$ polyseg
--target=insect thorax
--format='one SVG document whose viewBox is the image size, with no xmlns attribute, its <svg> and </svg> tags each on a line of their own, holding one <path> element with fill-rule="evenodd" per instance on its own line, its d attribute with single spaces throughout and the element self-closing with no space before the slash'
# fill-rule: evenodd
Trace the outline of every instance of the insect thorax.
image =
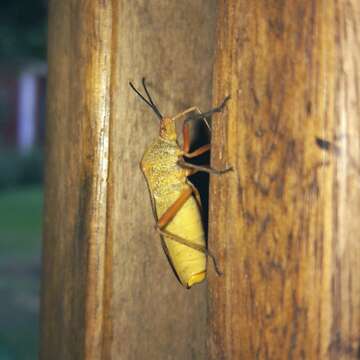
<svg viewBox="0 0 360 360">
<path fill-rule="evenodd" d="M 141 167 L 150 188 L 154 196 L 173 191 L 177 188 L 180 188 L 185 182 L 185 171 L 179 166 L 177 164 L 181 151 L 176 141 L 169 141 L 159 138 L 149 146 L 149 147 L 145 152 L 141 161 Z"/>
</svg>

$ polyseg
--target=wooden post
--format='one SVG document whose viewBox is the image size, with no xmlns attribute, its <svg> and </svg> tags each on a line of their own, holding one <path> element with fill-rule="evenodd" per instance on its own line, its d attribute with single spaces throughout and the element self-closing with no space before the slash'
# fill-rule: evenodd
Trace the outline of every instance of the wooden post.
<svg viewBox="0 0 360 360">
<path fill-rule="evenodd" d="M 177 281 L 162 251 L 159 238 L 155 231 L 146 185 L 139 168 L 139 162 L 145 147 L 158 135 L 158 120 L 151 111 L 137 98 L 128 85 L 129 80 L 139 85 L 143 76 L 147 77 L 155 100 L 163 113 L 171 115 L 193 104 L 207 109 L 210 105 L 215 16 L 215 1 L 206 0 L 173 2 L 164 1 L 52 0 L 49 11 L 49 64 L 46 191 L 43 262 L 41 359 L 50 359 L 200 359 L 205 358 L 206 314 L 207 310 L 206 283 L 186 291 Z"/>
<path fill-rule="evenodd" d="M 210 245 L 225 273 L 221 279 L 212 272 L 209 282 L 209 359 L 357 359 L 360 353 L 360 186 L 360 4 L 358 0 L 340 1 L 265 1 L 223 0 L 219 2 L 218 34 L 214 86 L 214 102 L 218 103 L 225 95 L 232 95 L 227 112 L 214 121 L 212 166 L 233 165 L 234 171 L 221 177 L 212 177 L 210 193 Z"/>
</svg>

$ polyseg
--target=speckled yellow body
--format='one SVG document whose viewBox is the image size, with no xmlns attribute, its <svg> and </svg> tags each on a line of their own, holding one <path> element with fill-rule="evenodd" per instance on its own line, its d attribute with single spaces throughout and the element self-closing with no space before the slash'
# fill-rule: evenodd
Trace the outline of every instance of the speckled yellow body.
<svg viewBox="0 0 360 360">
<path fill-rule="evenodd" d="M 192 186 L 187 177 L 187 170 L 179 166 L 177 162 L 182 155 L 182 151 L 179 146 L 174 136 L 167 139 L 160 136 L 157 140 L 153 142 L 145 152 L 141 162 L 141 168 L 146 178 L 151 197 L 152 205 L 156 213 L 158 220 L 179 197 L 184 190 Z M 206 256 L 204 253 L 182 244 L 181 244 L 164 235 L 163 239 L 169 259 L 181 283 L 185 286 L 189 287 L 196 283 L 201 282 L 206 277 Z M 200 246 L 205 247 L 205 238 L 199 206 L 193 194 L 185 203 L 175 216 L 164 229 L 169 232 L 190 242 Z"/>
</svg>

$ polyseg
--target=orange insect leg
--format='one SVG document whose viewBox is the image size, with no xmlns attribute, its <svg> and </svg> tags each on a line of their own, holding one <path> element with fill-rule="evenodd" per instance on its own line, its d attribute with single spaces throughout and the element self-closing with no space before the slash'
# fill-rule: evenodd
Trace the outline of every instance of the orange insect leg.
<svg viewBox="0 0 360 360">
<path fill-rule="evenodd" d="M 157 225 L 160 229 L 164 227 L 174 218 L 177 213 L 189 198 L 191 196 L 192 192 L 192 188 L 188 188 L 183 191 L 179 197 L 165 212 L 158 221 Z"/>
<path fill-rule="evenodd" d="M 192 158 L 200 155 L 210 150 L 211 146 L 210 144 L 207 144 L 200 147 L 194 151 L 190 153 L 185 151 L 184 156 L 186 156 L 188 158 Z"/>
<path fill-rule="evenodd" d="M 172 239 L 182 244 L 190 247 L 199 251 L 203 252 L 209 256 L 210 256 L 213 261 L 214 267 L 219 276 L 223 275 L 218 266 L 214 255 L 207 249 L 205 247 L 194 244 L 174 234 L 172 234 L 164 230 L 162 230 L 174 217 L 188 199 L 192 194 L 193 190 L 191 187 L 183 191 L 183 192 L 179 197 L 166 211 L 161 217 L 157 223 L 156 229 L 159 233 Z"/>
<path fill-rule="evenodd" d="M 184 122 L 183 129 L 183 151 L 186 153 L 188 153 L 190 149 L 190 135 L 189 126 L 185 123 Z"/>
</svg>

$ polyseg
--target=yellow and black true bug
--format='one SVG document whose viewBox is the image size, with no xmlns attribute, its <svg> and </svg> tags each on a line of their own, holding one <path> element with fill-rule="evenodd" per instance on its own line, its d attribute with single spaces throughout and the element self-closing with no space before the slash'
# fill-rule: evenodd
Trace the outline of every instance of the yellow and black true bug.
<svg viewBox="0 0 360 360">
<path fill-rule="evenodd" d="M 206 119 L 212 114 L 223 110 L 229 97 L 225 98 L 221 105 L 203 114 L 197 107 L 192 107 L 172 117 L 163 116 L 153 101 L 146 86 L 144 77 L 142 82 L 147 98 L 142 95 L 130 81 L 130 86 L 145 103 L 150 106 L 160 120 L 160 130 L 159 137 L 146 149 L 140 164 L 148 185 L 153 213 L 156 223 L 156 230 L 160 233 L 163 248 L 181 284 L 188 288 L 204 280 L 206 275 L 206 255 L 212 256 L 216 271 L 220 274 L 213 256 L 207 249 L 201 215 L 201 203 L 198 191 L 187 177 L 199 171 L 205 171 L 210 173 L 221 174 L 231 169 L 218 170 L 208 167 L 191 164 L 185 161 L 183 157 L 192 158 L 202 154 L 210 150 L 210 144 L 201 147 L 190 153 L 190 137 L 188 124 L 189 120 L 203 119 L 208 126 Z M 179 146 L 175 125 L 175 121 L 190 114 L 197 113 L 186 118 L 183 124 L 183 147 Z"/>
</svg>

